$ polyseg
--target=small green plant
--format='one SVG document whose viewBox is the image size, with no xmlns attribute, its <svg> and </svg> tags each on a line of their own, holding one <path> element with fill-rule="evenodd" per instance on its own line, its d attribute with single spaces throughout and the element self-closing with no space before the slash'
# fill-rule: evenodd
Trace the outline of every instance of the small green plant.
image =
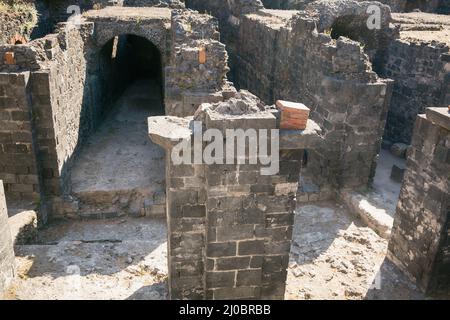
<svg viewBox="0 0 450 320">
<path fill-rule="evenodd" d="M 36 9 L 33 4 L 28 3 L 21 1 L 8 2 L 4 0 L 0 0 L 0 13 L 10 13 L 16 15 L 24 16 L 26 20 L 20 28 L 20 32 L 24 35 L 29 34 L 36 24 L 38 20 L 38 14 Z"/>
</svg>

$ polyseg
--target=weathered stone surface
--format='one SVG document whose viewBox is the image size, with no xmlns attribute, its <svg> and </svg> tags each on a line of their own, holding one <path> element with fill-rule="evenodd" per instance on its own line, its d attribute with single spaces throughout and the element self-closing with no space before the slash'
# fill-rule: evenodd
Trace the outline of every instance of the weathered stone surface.
<svg viewBox="0 0 450 320">
<path fill-rule="evenodd" d="M 352 212 L 356 213 L 366 225 L 372 229 L 380 236 L 386 239 L 389 239 L 391 235 L 391 231 L 393 224 L 394 220 L 384 208 L 378 208 L 366 200 L 363 195 L 356 192 L 347 192 L 345 191 L 341 193 L 342 199 Z"/>
<path fill-rule="evenodd" d="M 279 139 L 280 137 L 280 148 L 285 150 L 290 149 L 314 149 L 318 148 L 325 142 L 323 136 L 321 135 L 322 131 L 320 127 L 312 120 L 308 120 L 305 130 L 280 130 Z"/>
<path fill-rule="evenodd" d="M 407 160 L 407 165 L 396 213 L 388 255 L 392 261 L 417 282 L 420 287 L 429 294 L 436 295 L 448 295 L 450 291 L 450 275 L 448 271 L 450 264 L 448 233 L 450 210 L 450 131 L 428 119 L 425 115 L 420 115 L 416 121 L 411 150 Z"/>
<path fill-rule="evenodd" d="M 400 167 L 396 165 L 393 165 L 391 172 L 390 178 L 395 181 L 399 183 L 401 183 L 403 179 L 405 171 L 405 167 Z"/>
<path fill-rule="evenodd" d="M 157 117 L 150 117 L 148 120 L 148 125 L 149 135 L 152 141 L 166 149 L 170 149 L 177 144 L 182 141 L 190 138 L 192 134 L 192 131 L 189 126 L 191 120 L 186 118 L 181 118 L 170 116 L 161 116 Z"/>
<path fill-rule="evenodd" d="M 13 278 L 15 273 L 14 269 L 15 269 L 14 255 L 12 239 L 9 227 L 8 220 L 8 216 L 3 186 L 3 183 L 0 179 L 0 299 L 1 297 Z"/>
<path fill-rule="evenodd" d="M 426 112 L 426 116 L 429 120 L 438 125 L 448 130 L 450 130 L 450 106 L 447 108 L 427 108 Z"/>
<path fill-rule="evenodd" d="M 444 15 L 434 15 L 418 12 L 393 14 L 393 23 L 399 25 L 400 37 L 391 41 L 384 56 L 385 61 L 379 71 L 382 76 L 395 80 L 391 105 L 389 110 L 384 138 L 396 142 L 410 143 L 415 121 L 418 114 L 424 113 L 427 107 L 447 107 L 450 102 L 450 71 L 447 57 L 450 49 L 450 19 Z M 425 1 L 430 3 L 437 1 Z"/>
<path fill-rule="evenodd" d="M 403 143 L 395 143 L 391 146 L 390 150 L 392 154 L 400 158 L 406 158 L 406 154 L 409 146 Z"/>
</svg>

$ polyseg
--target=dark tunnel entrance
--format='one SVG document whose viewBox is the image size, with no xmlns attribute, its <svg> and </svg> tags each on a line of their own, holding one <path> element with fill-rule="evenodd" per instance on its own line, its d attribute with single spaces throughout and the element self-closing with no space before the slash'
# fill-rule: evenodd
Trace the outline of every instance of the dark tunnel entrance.
<svg viewBox="0 0 450 320">
<path fill-rule="evenodd" d="M 88 108 L 93 120 L 93 131 L 83 144 L 71 173 L 71 192 L 85 209 L 80 211 L 114 214 L 146 215 L 145 208 L 151 208 L 154 198 L 162 199 L 164 194 L 164 151 L 158 146 L 152 143 L 148 136 L 148 117 L 164 114 L 163 74 L 162 57 L 157 47 L 145 38 L 133 35 L 122 35 L 113 38 L 105 44 L 92 61 L 89 68 L 90 102 Z"/>
<path fill-rule="evenodd" d="M 154 103 L 150 108 L 155 112 L 163 114 L 163 72 L 161 55 L 157 47 L 152 43 L 143 37 L 132 35 L 122 35 L 114 38 L 107 42 L 101 50 L 99 59 L 101 66 L 101 76 L 106 87 L 104 91 L 110 98 L 112 103 L 120 97 L 127 88 L 135 86 L 142 86 L 143 91 L 149 91 L 149 97 L 160 99 L 159 105 Z"/>
</svg>

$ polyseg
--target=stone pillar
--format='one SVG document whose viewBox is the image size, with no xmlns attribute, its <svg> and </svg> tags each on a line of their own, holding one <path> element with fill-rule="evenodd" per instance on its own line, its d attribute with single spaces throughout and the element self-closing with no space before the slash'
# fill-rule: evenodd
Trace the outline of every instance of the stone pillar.
<svg viewBox="0 0 450 320">
<path fill-rule="evenodd" d="M 170 160 L 170 149 L 166 154 L 166 192 L 167 196 L 168 248 L 169 286 L 170 299 L 204 299 L 204 294 L 203 284 L 205 233 L 206 201 L 206 194 L 202 177 L 203 166 L 182 164 L 177 166 Z"/>
<path fill-rule="evenodd" d="M 280 150 L 276 150 L 270 145 L 276 137 L 271 135 L 267 142 L 269 155 L 279 151 L 279 159 L 273 159 L 280 169 L 268 175 L 262 169 L 270 166 L 259 162 L 250 164 L 248 150 L 254 146 L 260 147 L 261 132 L 257 129 L 265 129 L 270 134 L 272 129 L 277 129 L 277 120 L 272 111 L 257 109 L 248 93 L 238 93 L 239 99 L 235 98 L 216 104 L 202 104 L 195 116 L 196 124 L 191 119 L 166 116 L 149 118 L 149 132 L 152 140 L 166 149 L 167 177 L 167 198 L 169 281 L 171 299 L 284 299 L 285 286 L 294 219 L 294 214 L 303 149 L 316 147 L 320 141 L 318 126 L 310 120 L 307 130 L 301 131 L 288 130 L 279 134 Z M 217 142 L 246 139 L 246 156 L 239 157 L 235 149 L 231 163 L 227 156 L 230 149 L 224 146 L 224 152 L 211 164 L 205 164 L 204 158 L 194 164 L 175 164 L 172 156 L 182 141 L 189 147 L 199 143 L 202 155 L 211 142 L 198 142 L 196 132 L 204 133 L 208 129 L 214 129 L 220 136 Z M 228 129 L 243 130 L 234 137 L 228 136 Z M 258 140 L 251 140 L 253 130 Z M 239 163 L 240 158 L 245 161 Z"/>
<path fill-rule="evenodd" d="M 388 257 L 418 284 L 427 294 L 450 294 L 450 167 L 450 112 L 445 108 L 428 108 L 425 115 L 419 115 L 416 122 L 411 147 L 408 154 L 407 166 L 398 204 L 389 247 Z"/>
<path fill-rule="evenodd" d="M 8 217 L 4 192 L 3 183 L 0 179 L 0 299 L 2 294 L 7 287 L 10 283 L 14 276 L 14 257 L 13 245 L 10 231 L 8 223 Z"/>
</svg>

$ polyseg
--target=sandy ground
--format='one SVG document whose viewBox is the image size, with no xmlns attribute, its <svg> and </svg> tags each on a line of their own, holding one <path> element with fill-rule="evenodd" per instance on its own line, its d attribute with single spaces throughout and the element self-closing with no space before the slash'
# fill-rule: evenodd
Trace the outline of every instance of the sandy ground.
<svg viewBox="0 0 450 320">
<path fill-rule="evenodd" d="M 167 249 L 165 221 L 153 219 L 113 219 L 115 220 L 67 222 L 52 224 L 39 234 L 38 244 L 30 245 L 16 246 L 16 259 L 18 274 L 15 281 L 6 295 L 6 299 L 165 299 L 167 292 L 166 286 L 167 270 Z"/>
<path fill-rule="evenodd" d="M 40 233 L 36 244 L 16 246 L 17 277 L 8 291 L 5 299 L 167 299 L 167 254 L 165 221 L 145 218 L 127 218 L 110 220 L 61 222 L 52 224 Z M 385 260 L 387 241 L 376 235 L 371 229 L 364 227 L 344 209 L 331 203 L 301 206 L 297 209 L 286 293 L 286 299 L 414 299 L 423 297 L 415 288 L 392 264 Z"/>
<path fill-rule="evenodd" d="M 358 219 L 349 214 L 345 208 L 331 203 L 322 203 L 313 205 L 307 205 L 297 208 L 294 229 L 293 243 L 291 249 L 291 259 L 289 268 L 286 295 L 286 299 L 418 299 L 422 297 L 413 284 L 399 272 L 397 268 L 385 259 L 388 241 L 380 237 L 371 229 L 362 225 Z"/>
</svg>

